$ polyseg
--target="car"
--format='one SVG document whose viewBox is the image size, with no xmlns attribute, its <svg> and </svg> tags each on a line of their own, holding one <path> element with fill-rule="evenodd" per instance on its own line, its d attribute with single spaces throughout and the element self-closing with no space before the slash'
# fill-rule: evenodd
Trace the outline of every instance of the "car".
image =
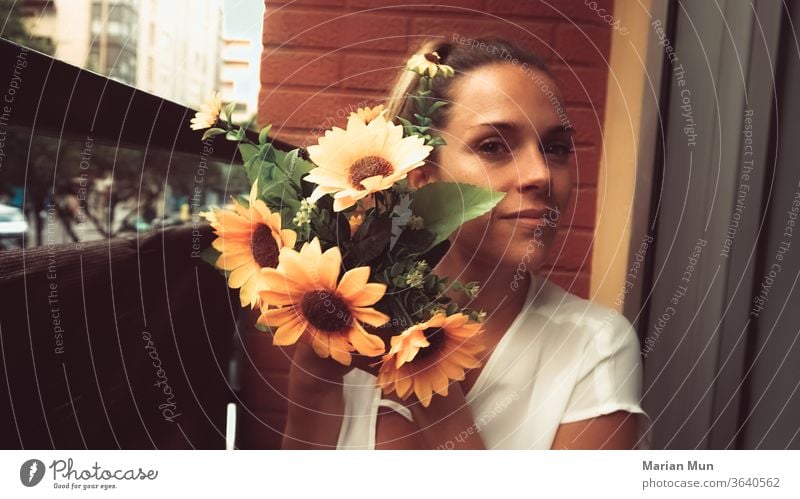
<svg viewBox="0 0 800 499">
<path fill-rule="evenodd" d="M 17 207 L 3 204 L 0 204 L 0 247 L 5 248 L 23 247 L 24 237 L 28 230 L 28 224 L 21 209 Z"/>
</svg>

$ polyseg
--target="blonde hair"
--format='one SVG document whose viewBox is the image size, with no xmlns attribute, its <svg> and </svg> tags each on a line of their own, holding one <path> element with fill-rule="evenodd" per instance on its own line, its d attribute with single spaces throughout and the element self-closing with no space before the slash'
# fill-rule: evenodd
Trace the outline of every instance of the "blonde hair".
<svg viewBox="0 0 800 499">
<path fill-rule="evenodd" d="M 441 39 L 426 39 L 413 54 L 423 55 L 432 52 L 437 52 L 441 59 L 441 63 L 451 66 L 455 72 L 454 77 L 444 78 L 435 78 L 431 85 L 431 98 L 449 101 L 453 99 L 452 91 L 453 83 L 466 73 L 485 65 L 499 63 L 520 64 L 533 70 L 539 70 L 555 81 L 549 69 L 542 59 L 537 55 L 501 38 L 470 39 L 463 37 L 454 36 L 454 42 Z M 399 117 L 412 121 L 414 112 L 412 102 L 407 96 L 416 92 L 420 77 L 417 73 L 403 69 L 392 87 L 385 105 L 387 109 L 387 119 L 394 120 Z M 448 105 L 444 107 L 432 116 L 434 130 L 443 128 L 447 119 Z"/>
<path fill-rule="evenodd" d="M 403 69 L 393 85 L 388 97 L 386 106 L 387 110 L 387 119 L 394 120 L 399 116 L 407 119 L 414 114 L 408 109 L 410 106 L 410 100 L 406 97 L 415 92 L 419 84 L 420 77 L 417 73 Z M 435 40 L 431 39 L 424 42 L 412 55 L 418 54 L 421 55 L 436 51 L 442 43 L 441 40 Z"/>
</svg>

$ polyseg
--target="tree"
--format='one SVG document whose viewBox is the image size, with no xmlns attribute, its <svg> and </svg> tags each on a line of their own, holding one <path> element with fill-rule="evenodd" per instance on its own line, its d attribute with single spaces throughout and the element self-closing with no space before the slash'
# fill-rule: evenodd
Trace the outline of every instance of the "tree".
<svg viewBox="0 0 800 499">
<path fill-rule="evenodd" d="M 31 34 L 25 25 L 25 2 L 18 0 L 0 0 L 0 19 L 3 23 L 0 29 L 0 35 L 4 38 L 37 51 L 52 55 L 55 53 L 55 45 L 51 37 L 38 36 Z"/>
</svg>

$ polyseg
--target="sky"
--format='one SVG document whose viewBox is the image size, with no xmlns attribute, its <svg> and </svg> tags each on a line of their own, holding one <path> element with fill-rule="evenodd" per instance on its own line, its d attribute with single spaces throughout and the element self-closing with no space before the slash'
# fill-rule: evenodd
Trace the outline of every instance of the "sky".
<svg viewBox="0 0 800 499">
<path fill-rule="evenodd" d="M 224 23 L 223 28 L 225 36 L 230 38 L 259 39 L 262 30 L 264 6 L 264 0 L 223 0 L 223 5 Z"/>
</svg>

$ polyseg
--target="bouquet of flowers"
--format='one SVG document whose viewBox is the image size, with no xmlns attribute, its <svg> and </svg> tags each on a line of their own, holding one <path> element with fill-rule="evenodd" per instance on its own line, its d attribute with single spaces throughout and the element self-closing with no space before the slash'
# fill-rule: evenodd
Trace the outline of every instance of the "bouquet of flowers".
<svg viewBox="0 0 800 499">
<path fill-rule="evenodd" d="M 399 124 L 388 120 L 382 105 L 350 113 L 345 130 L 334 126 L 306 152 L 276 150 L 268 138 L 270 125 L 260 130 L 257 143 L 246 138 L 244 126 L 235 127 L 230 121 L 232 106 L 223 110 L 218 92 L 202 108 L 191 122 L 192 129 L 206 129 L 202 140 L 218 135 L 237 142 L 251 187 L 249 195 L 233 197 L 233 209 L 215 209 L 205 213 L 217 237 L 203 257 L 225 273 L 229 287 L 238 289 L 242 306 L 260 310 L 256 328 L 272 332 L 275 345 L 291 345 L 299 341 L 307 341 L 318 355 L 350 366 L 353 352 L 372 359 L 378 370 L 377 383 L 386 394 L 394 391 L 404 401 L 413 392 L 425 407 L 435 392 L 446 397 L 449 381 L 464 379 L 465 369 L 481 366 L 478 355 L 483 349 L 479 335 L 485 313 L 461 307 L 445 294 L 450 291 L 474 297 L 480 288 L 477 282 L 459 283 L 431 271 L 448 249 L 448 236 L 463 223 L 489 212 L 505 195 L 468 184 L 437 182 L 413 190 L 406 181 L 408 172 L 423 165 L 433 148 L 446 145 L 443 138 L 433 135 L 431 115 L 447 103 L 431 98 L 430 85 L 434 78 L 451 78 L 454 69 L 441 63 L 436 52 L 410 58 L 405 69 L 420 74 L 416 93 L 407 96 L 415 108 L 414 121 L 398 118 Z"/>
</svg>

